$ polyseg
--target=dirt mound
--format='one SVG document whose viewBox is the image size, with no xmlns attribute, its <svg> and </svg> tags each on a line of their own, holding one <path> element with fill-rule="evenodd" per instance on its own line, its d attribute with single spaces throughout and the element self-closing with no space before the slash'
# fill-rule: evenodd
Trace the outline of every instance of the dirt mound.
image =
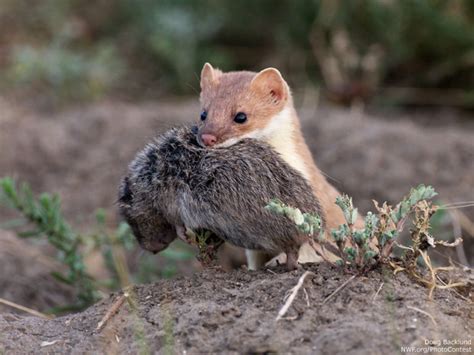
<svg viewBox="0 0 474 355">
<path fill-rule="evenodd" d="M 393 277 L 391 272 L 372 271 L 369 276 L 356 278 L 324 304 L 324 299 L 351 276 L 326 265 L 314 265 L 307 268 L 317 273 L 314 278 L 309 279 L 297 297 L 285 319 L 276 322 L 275 318 L 286 294 L 296 283 L 303 270 L 286 273 L 282 269 L 253 272 L 242 270 L 225 273 L 215 270 L 207 270 L 188 278 L 161 281 L 155 284 L 135 286 L 137 308 L 133 310 L 126 302 L 100 332 L 96 331 L 97 324 L 119 296 L 114 295 L 81 313 L 62 317 L 53 320 L 7 315 L 0 316 L 0 345 L 4 352 L 82 353 L 87 352 L 107 352 L 134 353 L 147 349 L 153 352 L 196 353 L 254 353 L 335 354 L 399 353 L 401 346 L 425 346 L 425 340 L 451 340 L 472 341 L 473 327 L 472 306 L 449 290 L 436 291 L 433 301 L 427 301 L 427 289 L 412 283 L 403 273 Z"/>
<path fill-rule="evenodd" d="M 434 302 L 427 301 L 427 290 L 412 283 L 403 273 L 392 279 L 391 273 L 372 272 L 368 278 L 357 278 L 323 306 L 321 302 L 350 276 L 323 265 L 309 267 L 319 275 L 306 283 L 309 307 L 302 291 L 288 315 L 296 319 L 274 322 L 287 291 L 295 285 L 302 271 L 287 273 L 282 270 L 254 272 L 238 270 L 228 273 L 208 270 L 190 277 L 161 281 L 155 284 L 136 287 L 138 309 L 132 312 L 126 303 L 100 333 L 95 331 L 97 324 L 116 299 L 115 295 L 83 312 L 48 321 L 14 314 L 0 314 L 0 352 L 70 352 L 77 353 L 105 351 L 136 352 L 145 349 L 193 353 L 234 352 L 249 353 L 277 351 L 283 353 L 399 353 L 401 346 L 422 346 L 426 340 L 469 340 L 473 330 L 472 305 L 456 297 L 448 290 L 436 291 Z M 0 100 L 0 176 L 11 175 L 29 182 L 35 191 L 59 192 L 67 215 L 78 226 L 87 226 L 96 208 L 105 207 L 111 217 L 115 215 L 116 189 L 128 163 L 145 142 L 160 131 L 192 120 L 199 112 L 197 101 L 129 104 L 112 101 L 50 114 L 32 112 Z M 408 118 L 395 122 L 362 115 L 354 115 L 346 110 L 322 109 L 315 111 L 301 110 L 304 133 L 321 169 L 338 181 L 331 180 L 339 189 L 353 196 L 358 206 L 365 210 L 371 207 L 371 199 L 397 201 L 413 186 L 422 183 L 434 185 L 444 201 L 474 200 L 474 146 L 472 130 L 439 125 L 434 127 L 416 125 Z M 42 267 L 34 246 L 24 241 L 1 235 L 0 246 L 0 296 L 39 310 L 69 303 L 71 290 L 62 290 L 49 274 L 50 269 L 61 270 L 59 266 Z M 9 218 L 9 214 L 1 209 L 0 222 Z M 383 281 L 383 286 L 376 299 L 372 300 Z M 472 219 L 474 209 L 464 210 Z"/>
<path fill-rule="evenodd" d="M 73 288 L 59 282 L 50 274 L 54 270 L 62 270 L 62 266 L 45 253 L 45 248 L 28 242 L 19 238 L 12 233 L 0 230 L 0 297 L 18 304 L 26 306 L 39 311 L 45 311 L 53 307 L 64 306 L 72 303 L 74 299 L 74 292 Z M 14 309 L 0 304 L 0 313 L 14 311 Z"/>
</svg>

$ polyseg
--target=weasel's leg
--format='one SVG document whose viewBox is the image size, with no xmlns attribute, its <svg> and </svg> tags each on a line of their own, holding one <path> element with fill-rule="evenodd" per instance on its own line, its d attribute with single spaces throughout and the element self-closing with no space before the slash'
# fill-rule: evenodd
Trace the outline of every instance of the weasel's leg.
<svg viewBox="0 0 474 355">
<path fill-rule="evenodd" d="M 249 270 L 257 270 L 262 268 L 266 263 L 269 259 L 269 257 L 267 253 L 262 251 L 256 250 L 246 249 L 245 252 L 247 260 L 247 265 Z"/>
</svg>

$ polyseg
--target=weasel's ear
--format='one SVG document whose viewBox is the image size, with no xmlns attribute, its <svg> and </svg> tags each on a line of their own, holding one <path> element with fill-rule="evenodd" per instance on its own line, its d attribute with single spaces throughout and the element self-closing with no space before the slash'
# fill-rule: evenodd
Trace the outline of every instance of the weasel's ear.
<svg viewBox="0 0 474 355">
<path fill-rule="evenodd" d="M 218 69 L 214 69 L 211 64 L 207 63 L 205 63 L 201 72 L 201 76 L 200 83 L 201 90 L 212 87 L 218 81 L 218 77 L 223 73 Z"/>
<path fill-rule="evenodd" d="M 252 90 L 266 97 L 269 97 L 273 102 L 278 103 L 285 101 L 288 97 L 289 92 L 288 87 L 282 76 L 278 70 L 274 68 L 268 68 L 259 72 L 253 79 L 250 85 Z"/>
</svg>

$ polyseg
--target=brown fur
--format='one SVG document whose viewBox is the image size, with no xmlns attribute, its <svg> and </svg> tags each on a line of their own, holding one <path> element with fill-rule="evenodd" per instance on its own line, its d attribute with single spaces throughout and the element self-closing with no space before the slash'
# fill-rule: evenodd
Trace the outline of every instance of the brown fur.
<svg viewBox="0 0 474 355">
<path fill-rule="evenodd" d="M 283 109 L 288 94 L 286 90 L 282 90 L 279 82 L 272 77 L 272 73 L 263 73 L 262 77 L 255 80 L 256 73 L 246 71 L 223 73 L 205 66 L 202 73 L 200 101 L 203 111 L 207 111 L 209 119 L 199 124 L 199 134 L 211 134 L 217 137 L 217 146 L 231 138 L 244 136 L 248 132 L 263 129 L 274 116 Z M 237 124 L 232 120 L 238 112 L 245 112 L 249 120 L 244 124 Z M 209 70 L 213 70 L 212 75 Z"/>
<path fill-rule="evenodd" d="M 208 133 L 215 135 L 218 140 L 218 144 L 225 144 L 226 141 L 234 143 L 238 141 L 240 137 L 253 137 L 251 132 L 264 131 L 275 117 L 286 108 L 288 112 L 288 124 L 284 129 L 289 129 L 287 139 L 272 140 L 273 132 L 268 135 L 264 132 L 257 134 L 254 138 L 269 142 L 278 153 L 290 146 L 294 146 L 294 154 L 282 155 L 283 159 L 294 167 L 294 160 L 301 160 L 301 169 L 296 168 L 308 179 L 314 193 L 321 202 L 324 211 L 326 215 L 328 228 L 335 228 L 344 222 L 344 218 L 340 209 L 334 204 L 339 193 L 326 179 L 316 165 L 301 131 L 299 119 L 293 105 L 291 94 L 288 86 L 277 70 L 270 68 L 257 73 L 247 71 L 223 73 L 206 63 L 201 74 L 201 94 L 200 98 L 202 109 L 208 112 L 208 118 L 200 124 L 199 134 Z M 233 123 L 233 117 L 238 112 L 247 113 L 248 121 L 243 124 Z"/>
<path fill-rule="evenodd" d="M 301 131 L 299 120 L 295 111 L 294 116 L 294 123 L 296 127 L 294 137 L 295 144 L 298 152 L 306 163 L 310 171 L 310 183 L 314 193 L 320 201 L 326 216 L 327 229 L 336 228 L 341 224 L 345 223 L 344 215 L 339 207 L 335 203 L 336 199 L 340 194 L 338 190 L 330 184 L 316 165 L 313 158 L 312 154 L 307 146 Z"/>
</svg>

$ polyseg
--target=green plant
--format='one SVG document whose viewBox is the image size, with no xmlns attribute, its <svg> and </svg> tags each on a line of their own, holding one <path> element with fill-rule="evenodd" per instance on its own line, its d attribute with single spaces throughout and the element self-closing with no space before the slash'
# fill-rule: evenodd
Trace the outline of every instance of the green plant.
<svg viewBox="0 0 474 355">
<path fill-rule="evenodd" d="M 28 184 L 24 183 L 18 187 L 16 183 L 12 178 L 7 177 L 0 180 L 0 202 L 16 210 L 22 215 L 23 219 L 13 221 L 2 225 L 4 227 L 22 227 L 22 231 L 16 233 L 21 237 L 27 238 L 37 237 L 46 237 L 48 242 L 57 250 L 57 259 L 67 267 L 67 273 L 53 272 L 53 276 L 59 281 L 74 286 L 77 292 L 77 302 L 71 305 L 58 307 L 51 311 L 58 312 L 82 309 L 86 307 L 99 299 L 101 295 L 100 289 L 116 290 L 124 287 L 133 281 L 144 282 L 149 282 L 158 277 L 169 277 L 176 273 L 175 262 L 182 260 L 188 260 L 194 256 L 190 249 L 178 245 L 172 246 L 161 254 L 165 261 L 163 268 L 159 268 L 155 259 L 145 255 L 139 259 L 138 264 L 132 274 L 129 274 L 125 252 L 132 253 L 137 252 L 138 246 L 129 226 L 123 222 L 114 229 L 106 228 L 105 211 L 100 209 L 96 212 L 96 224 L 90 228 L 90 233 L 79 233 L 67 222 L 62 213 L 60 200 L 58 196 L 44 193 L 38 197 L 34 196 Z M 99 251 L 110 276 L 108 279 L 96 279 L 87 272 L 87 268 L 84 260 L 86 256 Z M 31 226 L 25 231 L 25 225 Z"/>
<path fill-rule="evenodd" d="M 362 225 L 357 209 L 353 207 L 352 199 L 346 195 L 339 196 L 335 202 L 342 210 L 346 223 L 331 231 L 331 235 L 338 249 L 338 257 L 337 264 L 364 272 L 368 269 L 379 264 L 389 264 L 397 271 L 406 270 L 416 279 L 430 288 L 430 296 L 434 288 L 453 287 L 463 285 L 459 282 L 447 285 L 439 285 L 436 280 L 437 269 L 432 266 L 427 252 L 428 248 L 442 245 L 452 247 L 463 241 L 459 238 L 453 243 L 435 240 L 431 233 L 430 220 L 438 208 L 429 200 L 438 194 L 431 186 L 420 185 L 416 188 L 411 189 L 408 195 L 404 197 L 402 201 L 393 207 L 385 202 L 381 207 L 375 200 L 374 202 L 377 213 L 368 212 Z M 321 219 L 317 214 L 303 213 L 298 209 L 286 205 L 280 201 L 270 201 L 266 208 L 271 211 L 285 216 L 294 222 L 300 231 L 308 235 L 311 239 L 315 231 L 319 231 L 318 241 L 324 246 L 328 242 L 322 238 Z M 412 241 L 412 246 L 401 246 L 406 252 L 399 263 L 395 261 L 391 257 L 395 241 L 411 216 L 412 226 L 410 230 Z M 420 271 L 417 261 L 420 256 L 430 271 L 429 279 Z"/>
<path fill-rule="evenodd" d="M 293 221 L 300 231 L 311 236 L 313 236 L 317 231 L 319 235 L 322 235 L 323 231 L 321 227 L 321 218 L 318 214 L 312 213 L 302 213 L 299 209 L 288 206 L 278 199 L 273 199 L 265 208 L 269 211 L 286 216 L 288 218 Z"/>
<path fill-rule="evenodd" d="M 194 231 L 189 229 L 185 230 L 185 242 L 189 245 L 194 246 L 197 250 L 197 258 L 203 266 L 208 266 L 215 265 L 217 258 L 217 254 L 219 247 L 225 242 L 211 231 L 203 229 Z"/>
<path fill-rule="evenodd" d="M 57 249 L 57 258 L 69 268 L 67 273 L 54 272 L 53 276 L 60 281 L 75 286 L 77 291 L 78 303 L 73 307 L 83 308 L 91 304 L 100 298 L 93 280 L 87 272 L 83 257 L 79 250 L 80 247 L 83 242 L 81 235 L 75 232 L 65 220 L 60 211 L 60 201 L 58 197 L 47 194 L 42 194 L 37 200 L 33 195 L 32 191 L 27 184 L 22 184 L 18 190 L 13 179 L 9 178 L 2 178 L 0 182 L 4 198 L 9 205 L 19 211 L 24 217 L 24 218 L 34 225 L 34 229 L 21 233 L 21 237 L 30 237 L 44 235 L 48 238 L 48 242 Z"/>
<path fill-rule="evenodd" d="M 339 249 L 343 265 L 347 261 L 359 268 L 364 268 L 371 265 L 378 259 L 385 261 L 391 254 L 395 240 L 403 229 L 405 223 L 407 219 L 416 209 L 420 202 L 425 202 L 437 195 L 433 188 L 430 186 L 419 185 L 417 188 L 411 189 L 410 193 L 399 203 L 394 207 L 385 203 L 381 207 L 374 201 L 377 213 L 368 212 L 364 220 L 363 229 L 354 227 L 358 219 L 358 214 L 357 209 L 353 207 L 352 199 L 346 195 L 339 196 L 335 202 L 343 212 L 346 222 L 337 229 L 333 229 L 331 233 Z M 423 227 L 419 224 L 418 228 Z"/>
</svg>

